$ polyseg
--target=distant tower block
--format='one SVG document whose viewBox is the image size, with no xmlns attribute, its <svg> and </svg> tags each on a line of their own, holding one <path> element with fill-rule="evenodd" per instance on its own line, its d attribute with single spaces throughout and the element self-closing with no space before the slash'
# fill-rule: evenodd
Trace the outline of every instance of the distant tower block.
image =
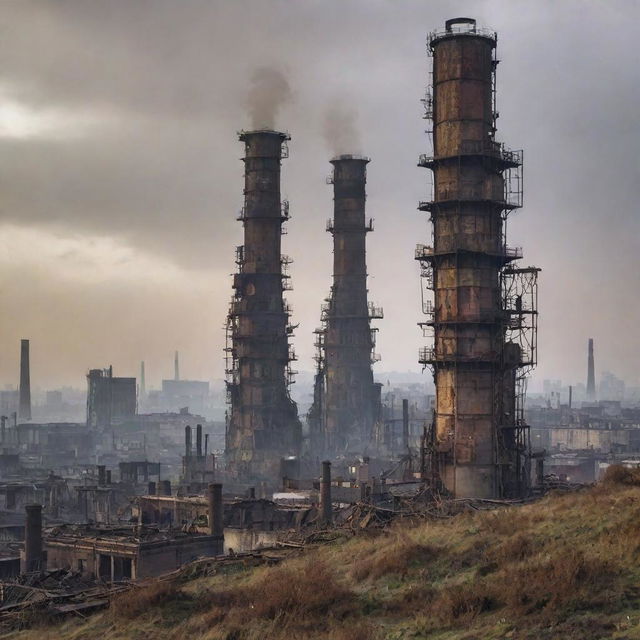
<svg viewBox="0 0 640 640">
<path fill-rule="evenodd" d="M 419 245 L 415 256 L 422 264 L 424 331 L 434 339 L 433 347 L 421 349 L 419 362 L 433 368 L 436 390 L 434 449 L 432 465 L 445 488 L 455 496 L 490 498 L 519 495 L 528 491 L 529 430 L 524 420 L 524 375 L 536 362 L 537 268 L 515 268 L 513 261 L 521 257 L 521 250 L 507 247 L 505 221 L 510 211 L 522 205 L 521 152 L 510 151 L 494 139 L 496 120 L 495 101 L 496 33 L 478 29 L 474 19 L 460 18 L 447 21 L 444 31 L 431 34 L 427 45 L 433 58 L 433 84 L 425 98 L 426 116 L 433 124 L 433 156 L 421 156 L 419 165 L 433 170 L 434 193 L 431 201 L 420 203 L 420 210 L 429 211 L 433 228 L 433 246 Z"/>
<path fill-rule="evenodd" d="M 587 387 L 586 389 L 587 399 L 592 402 L 596 400 L 595 372 L 594 351 L 594 341 L 591 337 L 588 342 L 588 364 Z"/>
<path fill-rule="evenodd" d="M 290 260 L 281 254 L 282 223 L 288 219 L 288 202 L 281 203 L 280 186 L 281 157 L 285 157 L 287 134 L 269 130 L 258 130 L 239 134 L 245 145 L 245 201 L 240 217 L 244 228 L 244 245 L 237 248 L 236 259 L 238 270 L 234 277 L 234 292 L 227 321 L 227 385 L 230 413 L 228 420 L 226 450 L 228 471 L 240 481 L 252 483 L 266 481 L 271 486 L 279 485 L 280 463 L 282 457 L 299 455 L 302 435 L 296 405 L 290 398 L 288 387 L 292 374 L 290 363 L 295 357 L 289 346 L 289 337 L 294 329 L 289 323 L 290 308 L 283 298 L 283 290 L 290 288 L 287 270 Z"/>
<path fill-rule="evenodd" d="M 373 379 L 372 363 L 378 359 L 374 351 L 376 330 L 370 327 L 370 319 L 383 317 L 382 309 L 368 302 L 366 258 L 366 234 L 373 229 L 372 220 L 367 221 L 365 214 L 367 158 L 351 155 L 342 155 L 332 159 L 333 171 L 331 180 L 334 192 L 334 219 L 329 221 L 326 229 L 333 234 L 333 282 L 330 295 L 322 309 L 323 328 L 316 330 L 318 353 L 316 358 L 318 365 L 313 405 L 309 414 L 311 434 L 311 447 L 314 454 L 334 456 L 341 453 L 362 454 L 373 444 L 381 416 L 380 387 Z"/>
<path fill-rule="evenodd" d="M 30 344 L 28 339 L 21 339 L 20 373 L 19 402 L 19 419 L 25 421 L 30 421 L 32 416 L 31 411 L 30 371 Z"/>
<path fill-rule="evenodd" d="M 179 365 L 179 353 L 176 349 L 174 357 L 174 378 L 175 382 L 180 380 Z"/>
</svg>

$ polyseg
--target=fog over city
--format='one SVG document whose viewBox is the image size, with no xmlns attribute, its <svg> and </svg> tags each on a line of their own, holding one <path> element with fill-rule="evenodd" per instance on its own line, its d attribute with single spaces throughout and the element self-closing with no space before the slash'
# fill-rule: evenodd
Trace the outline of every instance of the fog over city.
<svg viewBox="0 0 640 640">
<path fill-rule="evenodd" d="M 419 154 L 430 151 L 420 101 L 428 82 L 427 33 L 454 15 L 471 15 L 498 32 L 498 139 L 524 151 L 524 208 L 509 217 L 509 245 L 523 247 L 524 263 L 541 267 L 539 361 L 536 377 L 585 382 L 587 339 L 595 338 L 597 374 L 607 369 L 637 385 L 640 223 L 637 106 L 640 99 L 640 68 L 636 45 L 640 5 L 635 2 L 535 2 L 505 1 L 466 2 L 351 0 L 345 2 L 112 0 L 108 1 L 4 2 L 0 14 L 0 337 L 0 385 L 18 384 L 19 338 L 30 338 L 32 385 L 84 387 L 87 369 L 112 365 L 119 375 L 137 375 L 140 361 L 146 360 L 148 387 L 171 375 L 174 349 L 179 349 L 184 377 L 213 380 L 224 376 L 224 331 L 236 246 L 242 244 L 242 225 L 236 219 L 243 199 L 243 150 L 236 131 L 266 124 L 291 133 L 290 157 L 283 161 L 282 191 L 292 207 L 282 250 L 293 259 L 291 301 L 299 370 L 313 370 L 313 331 L 320 321 L 320 305 L 331 285 L 331 236 L 324 231 L 332 211 L 332 190 L 325 182 L 332 154 L 352 151 L 369 155 L 367 208 L 376 228 L 367 238 L 370 299 L 385 308 L 376 350 L 383 356 L 375 371 L 420 371 L 417 348 L 422 347 L 419 267 L 413 258 L 415 244 L 432 242 L 428 214 L 417 211 L 417 202 L 427 198 L 428 171 L 416 167 Z M 278 102 L 269 122 L 257 122 L 250 95 L 269 100 L 275 86 Z"/>
</svg>

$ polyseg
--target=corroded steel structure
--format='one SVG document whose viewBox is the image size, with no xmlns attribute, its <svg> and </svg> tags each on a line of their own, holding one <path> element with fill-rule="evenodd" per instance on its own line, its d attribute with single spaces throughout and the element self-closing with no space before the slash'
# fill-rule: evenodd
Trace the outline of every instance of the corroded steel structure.
<svg viewBox="0 0 640 640">
<path fill-rule="evenodd" d="M 415 258 L 421 262 L 423 281 L 423 310 L 428 319 L 421 325 L 434 340 L 433 347 L 420 350 L 420 363 L 432 367 L 437 391 L 431 447 L 433 467 L 443 486 L 454 495 L 490 498 L 522 494 L 526 490 L 528 479 L 528 430 L 523 417 L 524 372 L 536 362 L 537 268 L 517 268 L 513 262 L 522 257 L 521 250 L 506 246 L 506 223 L 509 212 L 522 205 L 521 152 L 509 151 L 495 140 L 495 105 L 496 33 L 478 29 L 474 20 L 463 18 L 447 21 L 445 31 L 431 34 L 427 47 L 433 56 L 433 79 L 425 101 L 427 119 L 432 120 L 433 156 L 421 156 L 419 165 L 433 170 L 433 198 L 418 207 L 430 213 L 433 226 L 433 246 L 418 245 Z"/>
<path fill-rule="evenodd" d="M 334 219 L 327 222 L 327 229 L 333 236 L 333 282 L 330 295 L 322 308 L 322 328 L 316 330 L 317 361 L 318 365 L 313 405 L 309 414 L 312 453 L 334 455 L 342 453 L 362 454 L 374 442 L 380 419 L 380 386 L 374 382 L 371 364 L 380 358 L 374 353 L 376 329 L 371 329 L 370 320 L 383 317 L 382 310 L 368 301 L 366 258 L 366 234 L 373 229 L 372 219 L 367 221 L 365 213 L 365 194 L 367 158 L 353 155 L 341 155 L 332 159 L 333 171 L 328 181 L 334 185 Z"/>
<path fill-rule="evenodd" d="M 239 138 L 245 145 L 245 173 L 244 206 L 239 217 L 244 227 L 244 245 L 237 248 L 236 257 L 238 271 L 234 276 L 234 292 L 227 321 L 227 386 L 230 409 L 227 426 L 226 453 L 228 470 L 239 480 L 248 482 L 265 481 L 273 485 L 279 481 L 281 457 L 299 454 L 301 442 L 301 426 L 297 414 L 297 407 L 290 397 L 288 387 L 292 374 L 290 363 L 295 357 L 288 344 L 292 329 L 289 323 L 290 309 L 283 297 L 283 290 L 290 288 L 287 270 L 290 260 L 281 254 L 282 223 L 288 219 L 288 202 L 281 203 L 280 186 L 281 159 L 287 156 L 287 134 L 269 130 L 240 132 Z"/>
</svg>

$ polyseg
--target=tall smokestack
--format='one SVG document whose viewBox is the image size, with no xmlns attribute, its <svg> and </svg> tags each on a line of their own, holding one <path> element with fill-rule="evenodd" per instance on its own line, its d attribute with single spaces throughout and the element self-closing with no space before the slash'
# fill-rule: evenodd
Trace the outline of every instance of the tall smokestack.
<svg viewBox="0 0 640 640">
<path fill-rule="evenodd" d="M 20 373 L 19 404 L 19 414 L 20 420 L 26 421 L 30 421 L 32 416 L 31 411 L 30 371 L 30 344 L 28 339 L 21 339 Z"/>
<path fill-rule="evenodd" d="M 278 486 L 281 458 L 299 454 L 302 434 L 296 406 L 289 394 L 290 361 L 295 357 L 290 353 L 288 340 L 293 328 L 289 324 L 289 308 L 283 297 L 283 289 L 290 289 L 287 268 L 290 261 L 281 255 L 282 224 L 288 217 L 288 203 L 281 203 L 280 188 L 281 161 L 289 135 L 271 130 L 258 130 L 239 134 L 240 139 L 245 145 L 245 199 L 240 218 L 244 227 L 244 245 L 237 249 L 238 272 L 234 277 L 234 291 L 227 323 L 227 388 L 231 406 L 228 425 L 226 446 L 228 469 L 232 475 L 246 482 L 267 481 L 273 486 Z"/>
<path fill-rule="evenodd" d="M 310 413 L 310 425 L 312 433 L 312 446 L 330 455 L 346 451 L 359 454 L 370 444 L 380 410 L 379 395 L 375 389 L 372 368 L 375 332 L 370 327 L 371 318 L 382 318 L 382 310 L 369 303 L 367 295 L 366 234 L 373 229 L 371 219 L 367 222 L 365 214 L 367 157 L 341 155 L 330 160 L 333 167 L 334 219 L 328 223 L 327 230 L 333 234 L 333 282 L 330 295 L 322 311 L 323 328 L 315 332 L 319 334 L 318 373 L 315 385 L 323 383 L 324 391 L 316 389 L 314 393 L 314 404 L 323 403 L 322 407 L 312 406 Z"/>
<path fill-rule="evenodd" d="M 187 425 L 185 428 L 185 457 L 190 458 L 192 454 L 192 432 L 191 427 Z"/>
<path fill-rule="evenodd" d="M 456 497 L 495 498 L 520 495 L 527 490 L 527 428 L 523 417 L 522 368 L 535 365 L 537 280 L 537 268 L 518 268 L 511 263 L 522 256 L 520 251 L 506 247 L 506 219 L 510 211 L 522 205 L 521 152 L 510 151 L 495 140 L 496 118 L 494 97 L 497 34 L 477 27 L 475 19 L 459 18 L 446 21 L 444 31 L 431 33 L 427 44 L 433 56 L 433 85 L 425 100 L 426 117 L 432 121 L 433 156 L 421 155 L 419 165 L 433 170 L 434 199 L 420 203 L 419 209 L 430 213 L 433 230 L 433 246 L 417 245 L 416 258 L 422 263 L 424 324 L 434 335 L 434 347 L 421 349 L 419 362 L 433 368 L 436 389 L 435 424 L 435 452 L 432 461 L 446 489 Z"/>
<path fill-rule="evenodd" d="M 178 381 L 180 380 L 179 367 L 179 353 L 176 349 L 174 357 L 174 380 Z"/>
<path fill-rule="evenodd" d="M 202 457 L 202 442 L 203 444 L 202 435 L 202 425 L 197 423 L 196 430 L 196 455 L 198 458 Z"/>
<path fill-rule="evenodd" d="M 144 398 L 146 395 L 146 390 L 145 367 L 145 362 L 141 360 L 140 375 L 140 398 Z"/>
<path fill-rule="evenodd" d="M 592 402 L 596 400 L 595 372 L 594 353 L 594 341 L 591 337 L 588 342 L 588 364 L 587 387 L 586 392 L 588 400 Z"/>
</svg>

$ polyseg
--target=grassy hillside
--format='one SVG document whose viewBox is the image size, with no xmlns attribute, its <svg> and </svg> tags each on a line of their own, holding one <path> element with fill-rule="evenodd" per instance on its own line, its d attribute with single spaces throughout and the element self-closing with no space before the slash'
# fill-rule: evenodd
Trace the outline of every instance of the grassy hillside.
<svg viewBox="0 0 640 640">
<path fill-rule="evenodd" d="M 384 531 L 308 549 L 276 566 L 238 571 L 178 584 L 161 583 L 119 596 L 110 609 L 87 619 L 13 633 L 7 637 L 23 640 L 91 640 L 203 638 L 209 640 L 303 640 L 328 637 L 333 640 L 456 639 L 640 639 L 640 484 L 631 473 L 613 470 L 605 484 L 575 493 L 549 496 L 531 505 L 461 515 L 449 520 L 408 525 L 399 523 Z"/>
</svg>

